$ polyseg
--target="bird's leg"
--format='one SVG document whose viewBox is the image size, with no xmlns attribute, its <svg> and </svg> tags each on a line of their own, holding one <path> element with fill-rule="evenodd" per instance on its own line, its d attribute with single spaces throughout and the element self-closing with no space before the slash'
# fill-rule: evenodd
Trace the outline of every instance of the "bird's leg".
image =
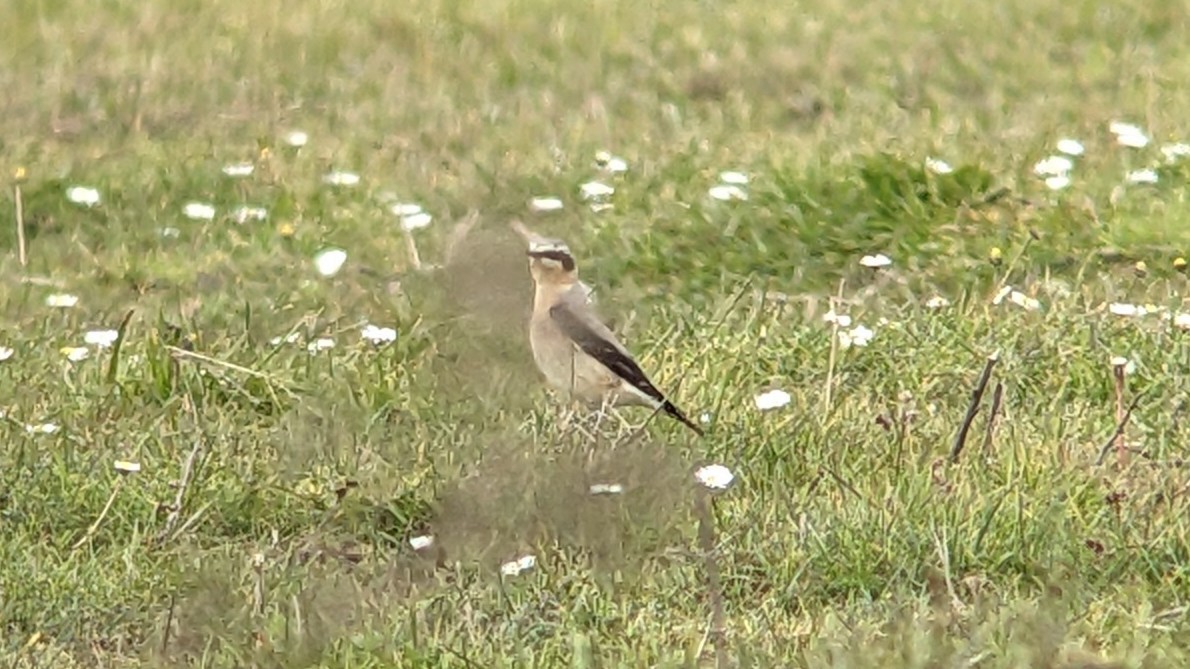
<svg viewBox="0 0 1190 669">
<path fill-rule="evenodd" d="M 560 436 L 564 438 L 574 435 L 586 441 L 593 439 L 591 432 L 587 424 L 589 411 L 581 402 L 573 397 L 568 397 L 565 402 L 559 404 L 559 417 L 558 424 Z"/>
<path fill-rule="evenodd" d="M 593 430 L 597 439 L 600 434 L 600 429 L 605 412 L 609 406 L 609 399 L 605 396 L 601 401 L 600 406 L 595 411 L 595 421 Z"/>
</svg>

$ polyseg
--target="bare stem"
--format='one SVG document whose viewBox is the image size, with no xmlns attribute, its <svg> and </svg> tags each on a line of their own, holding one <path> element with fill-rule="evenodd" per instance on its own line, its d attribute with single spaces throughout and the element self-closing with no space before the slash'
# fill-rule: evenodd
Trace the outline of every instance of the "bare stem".
<svg viewBox="0 0 1190 669">
<path fill-rule="evenodd" d="M 994 389 L 991 408 L 986 425 L 983 446 L 983 452 L 985 456 L 991 452 L 995 426 L 1002 405 L 1003 383 L 998 381 Z"/>
<path fill-rule="evenodd" d="M 1126 382 L 1126 363 L 1113 363 L 1113 373 L 1116 404 L 1116 413 L 1117 425 L 1121 427 L 1116 432 L 1114 439 L 1118 464 L 1122 467 L 1128 463 L 1128 455 L 1124 430 L 1126 426 L 1125 415 L 1131 411 L 1125 409 L 1124 397 Z"/>
<path fill-rule="evenodd" d="M 1115 430 L 1112 435 L 1104 444 L 1100 449 L 1096 462 L 1097 465 L 1101 465 L 1104 461 L 1114 445 L 1116 445 L 1120 437 L 1124 432 L 1133 412 L 1138 405 L 1143 393 L 1143 392 L 1135 396 L 1132 401 L 1119 419 Z"/>
<path fill-rule="evenodd" d="M 828 357 L 828 367 L 824 395 L 822 416 L 828 416 L 831 404 L 834 376 L 839 340 L 838 336 L 839 326 L 836 312 L 836 317 L 832 323 L 831 338 L 831 344 Z M 841 279 L 836 297 L 831 299 L 831 311 L 835 310 L 837 305 L 841 305 L 846 281 Z"/>
<path fill-rule="evenodd" d="M 953 443 L 949 458 L 951 462 L 957 462 L 963 448 L 972 423 L 978 411 L 993 369 L 998 360 L 999 353 L 995 352 L 987 357 L 985 365 L 975 388 L 972 392 L 971 400 L 963 421 Z"/>
<path fill-rule="evenodd" d="M 92 538 L 106 517 L 112 506 L 116 497 L 123 485 L 126 476 L 120 475 L 117 479 L 109 497 L 99 515 L 85 533 L 72 547 L 72 549 L 78 549 L 90 539 Z"/>
<path fill-rule="evenodd" d="M 412 232 L 408 230 L 403 229 L 403 233 L 411 265 L 416 270 L 423 270 L 423 265 Z"/>
<path fill-rule="evenodd" d="M 15 216 L 19 261 L 22 267 L 27 266 L 27 257 L 25 228 L 23 214 L 23 205 L 21 188 L 18 183 L 14 188 Z"/>
<path fill-rule="evenodd" d="M 158 542 L 163 542 L 171 536 L 180 518 L 185 498 L 193 476 L 194 465 L 200 452 L 202 443 L 201 439 L 196 439 L 193 447 L 184 462 L 175 498 L 164 525 L 157 536 Z"/>
<path fill-rule="evenodd" d="M 712 495 L 704 490 L 700 489 L 696 492 L 695 507 L 699 523 L 698 537 L 707 577 L 708 596 L 711 608 L 711 624 L 710 635 L 716 656 L 716 666 L 720 669 L 726 669 L 729 665 L 726 635 L 726 622 L 720 573 L 717 557 Z"/>
</svg>

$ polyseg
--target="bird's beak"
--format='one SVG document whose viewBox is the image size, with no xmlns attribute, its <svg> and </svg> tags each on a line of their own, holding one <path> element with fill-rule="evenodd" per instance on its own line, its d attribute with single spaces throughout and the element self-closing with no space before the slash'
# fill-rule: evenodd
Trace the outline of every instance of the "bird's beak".
<svg viewBox="0 0 1190 669">
<path fill-rule="evenodd" d="M 519 220 L 514 220 L 509 224 L 511 229 L 519 235 L 528 245 L 532 245 L 533 242 L 542 238 L 531 231 Z"/>
</svg>

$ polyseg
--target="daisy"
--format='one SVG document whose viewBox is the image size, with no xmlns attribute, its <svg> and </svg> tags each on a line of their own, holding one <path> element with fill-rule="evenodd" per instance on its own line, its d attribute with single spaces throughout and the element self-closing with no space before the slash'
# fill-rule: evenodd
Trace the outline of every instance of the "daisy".
<svg viewBox="0 0 1190 669">
<path fill-rule="evenodd" d="M 343 171 L 333 171 L 323 176 L 323 182 L 329 185 L 348 187 L 358 185 L 361 179 L 359 175 L 355 173 Z"/>
<path fill-rule="evenodd" d="M 711 187 L 708 191 L 708 195 L 712 198 L 719 201 L 748 201 L 748 194 L 740 186 L 732 184 L 721 184 Z"/>
<path fill-rule="evenodd" d="M 67 199 L 74 203 L 88 207 L 92 207 L 100 202 L 100 195 L 98 190 L 90 187 L 80 186 L 71 186 L 66 191 L 66 195 Z"/>
<path fill-rule="evenodd" d="M 222 168 L 222 172 L 227 176 L 235 178 L 240 177 L 246 177 L 252 175 L 254 171 L 254 165 L 250 163 L 236 163 L 227 165 Z"/>
<path fill-rule="evenodd" d="M 783 407 L 787 405 L 791 402 L 791 395 L 786 391 L 779 389 L 773 389 L 754 396 L 754 401 L 757 408 L 761 411 L 767 411 Z"/>
<path fill-rule="evenodd" d="M 718 464 L 712 464 L 699 468 L 694 475 L 697 481 L 706 488 L 713 490 L 723 490 L 729 487 L 732 483 L 734 479 L 734 475 L 732 471 L 725 466 Z"/>
<path fill-rule="evenodd" d="M 97 330 L 89 331 L 84 334 L 84 343 L 95 346 L 99 348 L 106 348 L 112 346 L 118 337 L 118 331 L 109 329 L 107 330 Z"/>
<path fill-rule="evenodd" d="M 395 329 L 387 327 L 380 327 L 369 323 L 365 325 L 361 332 L 361 337 L 370 343 L 377 346 L 394 342 L 397 337 L 397 333 Z"/>
<path fill-rule="evenodd" d="M 564 205 L 561 199 L 554 197 L 535 197 L 530 200 L 529 205 L 532 210 L 539 212 L 548 212 L 562 210 Z"/>
<path fill-rule="evenodd" d="M 516 576 L 527 571 L 534 569 L 536 565 L 536 557 L 532 555 L 526 555 L 515 560 L 502 564 L 500 568 L 501 573 L 506 576 Z"/>
<path fill-rule="evenodd" d="M 183 212 L 186 217 L 195 220 L 212 220 L 216 213 L 215 207 L 207 203 L 195 202 L 189 202 L 183 208 Z"/>
<path fill-rule="evenodd" d="M 333 276 L 338 273 L 343 266 L 347 258 L 347 252 L 341 249 L 335 248 L 331 248 L 322 251 L 315 255 L 314 262 L 318 273 L 325 277 Z"/>
</svg>

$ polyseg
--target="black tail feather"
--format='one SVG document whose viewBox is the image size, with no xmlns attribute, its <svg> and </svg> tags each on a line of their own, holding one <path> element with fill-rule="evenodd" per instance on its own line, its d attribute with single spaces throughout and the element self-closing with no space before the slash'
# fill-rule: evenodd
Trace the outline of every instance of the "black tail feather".
<svg viewBox="0 0 1190 669">
<path fill-rule="evenodd" d="M 702 429 L 690 420 L 673 404 L 669 400 L 665 400 L 662 405 L 661 409 L 670 416 L 679 421 L 691 429 L 700 437 L 704 434 Z"/>
</svg>

